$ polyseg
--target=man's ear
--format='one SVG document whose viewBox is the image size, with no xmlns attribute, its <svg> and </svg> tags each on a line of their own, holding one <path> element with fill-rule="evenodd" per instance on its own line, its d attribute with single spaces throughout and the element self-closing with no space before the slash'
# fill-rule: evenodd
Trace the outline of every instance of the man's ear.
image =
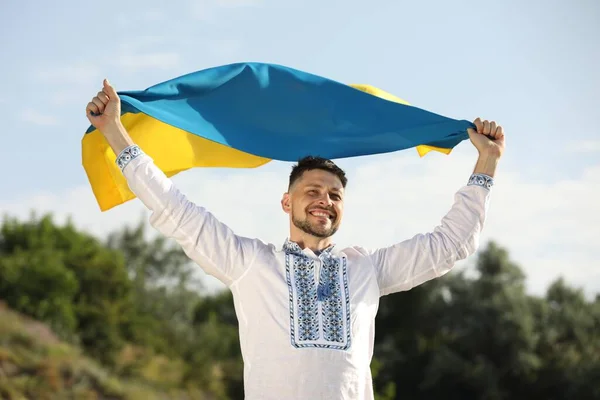
<svg viewBox="0 0 600 400">
<path fill-rule="evenodd" d="M 291 210 L 291 201 L 289 193 L 285 192 L 287 193 L 284 193 L 281 202 L 281 204 L 283 211 L 289 214 Z"/>
</svg>

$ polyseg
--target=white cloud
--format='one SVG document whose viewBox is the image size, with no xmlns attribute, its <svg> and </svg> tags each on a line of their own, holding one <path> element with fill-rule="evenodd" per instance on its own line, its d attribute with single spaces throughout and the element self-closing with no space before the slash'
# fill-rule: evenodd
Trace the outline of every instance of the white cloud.
<svg viewBox="0 0 600 400">
<path fill-rule="evenodd" d="M 208 21 L 213 19 L 215 12 L 214 7 L 209 4 L 205 2 L 199 2 L 195 1 L 191 3 L 190 13 L 189 15 L 193 18 L 200 21 Z"/>
<path fill-rule="evenodd" d="M 235 59 L 241 47 L 241 42 L 237 40 L 233 39 L 215 39 L 207 42 L 208 49 L 212 54 L 220 59 Z"/>
<path fill-rule="evenodd" d="M 119 67 L 127 69 L 131 72 L 136 72 L 145 69 L 169 69 L 175 67 L 180 64 L 181 58 L 178 53 L 170 52 L 155 52 L 153 53 L 140 53 L 136 54 L 128 53 L 124 53 L 117 57 L 114 63 Z"/>
<path fill-rule="evenodd" d="M 41 81 L 48 84 L 64 85 L 73 84 L 89 84 L 89 82 L 96 82 L 102 78 L 100 69 L 97 64 L 77 62 L 72 62 L 74 63 L 62 65 L 46 66 L 34 72 L 34 76 Z"/>
<path fill-rule="evenodd" d="M 21 112 L 20 117 L 22 121 L 33 124 L 43 126 L 54 126 L 58 124 L 58 119 L 54 116 L 49 114 L 45 114 L 31 109 L 26 109 Z"/>
<path fill-rule="evenodd" d="M 529 289 L 536 294 L 542 294 L 550 282 L 562 275 L 573 285 L 584 287 L 588 293 L 600 292 L 600 274 L 595 241 L 600 235 L 600 165 L 588 167 L 578 179 L 541 183 L 529 182 L 507 166 L 501 165 L 491 203 L 489 216 L 481 243 L 493 240 L 507 248 L 511 256 L 526 272 Z M 433 228 L 452 205 L 454 192 L 465 183 L 474 166 L 474 154 L 460 150 L 449 156 L 431 154 L 420 160 L 414 152 L 368 157 L 357 160 L 343 160 L 338 163 L 348 170 L 350 180 L 347 195 L 345 220 L 336 241 L 342 245 L 355 244 L 371 247 L 387 245 Z M 287 234 L 287 220 L 278 203 L 286 185 L 290 164 L 274 162 L 254 170 L 225 170 L 197 169 L 184 172 L 174 179 L 179 188 L 196 202 L 205 206 L 241 235 L 253 236 L 280 245 Z M 128 223 L 135 223 L 148 215 L 137 199 L 104 213 L 99 211 L 88 185 L 63 192 L 21 199 L 9 204 L 0 204 L 0 208 L 26 219 L 30 209 L 54 211 L 62 220 L 72 213 L 77 226 L 101 235 Z M 459 266 L 472 263 L 472 258 Z"/>
<path fill-rule="evenodd" d="M 95 92 L 91 92 L 92 96 L 90 96 L 90 92 L 82 90 L 66 89 L 62 88 L 50 95 L 50 104 L 61 107 L 70 104 L 76 104 L 85 106 L 95 94 Z"/>
<path fill-rule="evenodd" d="M 105 213 L 100 212 L 90 187 L 86 185 L 72 188 L 59 193 L 41 192 L 26 199 L 13 199 L 13 201 L 1 204 L 0 208 L 11 215 L 21 218 L 27 218 L 33 210 L 39 215 L 49 212 L 56 216 L 56 220 L 62 223 L 71 215 L 78 228 L 102 236 L 121 226 L 119 221 L 126 221 L 126 223 L 138 223 L 143 210 L 139 206 L 132 202 L 115 209 L 109 218 Z"/>
<path fill-rule="evenodd" d="M 567 151 L 574 153 L 591 153 L 600 152 L 600 140 L 583 140 L 579 141 L 575 141 L 568 144 Z"/>
<path fill-rule="evenodd" d="M 239 8 L 251 8 L 263 6 L 265 1 L 261 0 L 212 0 L 210 1 L 204 1 L 200 2 L 196 1 L 190 3 L 190 16 L 195 19 L 203 21 L 208 21 L 215 20 L 220 10 L 229 10 Z"/>
<path fill-rule="evenodd" d="M 158 9 L 154 9 L 150 8 L 152 9 L 147 9 L 140 12 L 132 13 L 127 13 L 121 12 L 116 15 L 116 21 L 119 25 L 124 26 L 130 27 L 133 25 L 138 25 L 141 27 L 142 24 L 150 22 L 158 22 L 166 20 L 166 14 L 164 10 Z"/>
<path fill-rule="evenodd" d="M 157 46 L 162 45 L 166 42 L 167 38 L 165 36 L 155 35 L 145 35 L 141 36 L 137 36 L 131 39 L 127 39 L 119 42 L 118 45 L 119 50 L 123 53 L 145 51 L 155 49 Z"/>
<path fill-rule="evenodd" d="M 165 16 L 165 14 L 162 10 L 158 9 L 147 9 L 142 13 L 142 17 L 144 21 L 149 22 L 153 22 L 160 21 L 164 20 Z"/>
<path fill-rule="evenodd" d="M 90 85 L 95 85 L 94 88 L 100 89 L 101 83 L 106 74 L 115 71 L 125 70 L 127 72 L 133 73 L 148 69 L 169 69 L 179 66 L 181 62 L 181 55 L 164 46 L 168 37 L 157 35 L 140 35 L 117 42 L 115 53 L 108 59 L 92 63 L 88 62 L 68 61 L 62 64 L 44 65 L 33 72 L 33 76 L 43 84 L 58 88 L 55 93 L 50 95 L 50 101 L 56 105 L 63 105 L 70 102 L 74 94 L 83 92 L 89 93 Z"/>
<path fill-rule="evenodd" d="M 514 257 L 527 269 L 531 288 L 538 292 L 542 290 L 558 275 L 563 275 L 575 284 L 600 292 L 600 264 L 597 259 L 597 241 L 600 236 L 600 165 L 586 167 L 579 179 L 562 180 L 547 184 L 522 181 L 516 172 L 503 174 L 501 183 L 497 186 L 490 216 L 487 236 L 497 238 L 501 244 L 506 244 Z"/>
<path fill-rule="evenodd" d="M 219 6 L 227 8 L 255 7 L 264 5 L 264 1 L 262 0 L 217 0 L 216 2 Z"/>
</svg>

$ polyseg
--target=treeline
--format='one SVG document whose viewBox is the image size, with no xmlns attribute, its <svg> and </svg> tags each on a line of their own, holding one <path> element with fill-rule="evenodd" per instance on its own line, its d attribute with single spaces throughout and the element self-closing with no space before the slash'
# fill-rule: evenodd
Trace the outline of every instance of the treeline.
<svg viewBox="0 0 600 400">
<path fill-rule="evenodd" d="M 142 225 L 124 228 L 103 240 L 77 229 L 71 222 L 60 226 L 49 215 L 24 221 L 5 217 L 0 230 L 0 299 L 15 310 L 44 322 L 63 340 L 81 347 L 85 353 L 116 375 L 167 390 L 176 389 L 192 398 L 243 399 L 243 369 L 238 341 L 237 322 L 230 292 L 207 297 L 194 277 L 194 267 L 176 245 L 162 238 L 148 238 Z M 525 277 L 521 269 L 511 261 L 506 250 L 491 242 L 479 252 L 473 274 L 454 272 L 409 291 L 382 298 L 377 319 L 375 353 L 372 367 L 378 399 L 548 399 L 600 399 L 600 296 L 588 301 L 581 291 L 558 280 L 551 285 L 544 297 L 529 296 L 524 288 Z"/>
</svg>

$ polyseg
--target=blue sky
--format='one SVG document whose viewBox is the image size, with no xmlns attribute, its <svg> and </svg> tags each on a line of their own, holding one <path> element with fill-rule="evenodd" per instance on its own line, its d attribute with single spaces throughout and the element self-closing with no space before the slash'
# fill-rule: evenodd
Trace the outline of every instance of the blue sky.
<svg viewBox="0 0 600 400">
<path fill-rule="evenodd" d="M 593 0 L 566 1 L 374 1 L 287 2 L 279 0 L 139 1 L 93 3 L 62 1 L 44 5 L 8 0 L 0 3 L 1 65 L 0 116 L 3 122 L 0 165 L 5 172 L 0 189 L 0 212 L 26 217 L 31 209 L 53 212 L 61 219 L 70 214 L 79 225 L 101 235 L 147 215 L 135 201 L 103 214 L 97 209 L 81 163 L 81 138 L 88 125 L 84 110 L 88 101 L 99 90 L 102 78 L 108 77 L 118 90 L 139 90 L 182 74 L 217 65 L 241 61 L 255 61 L 279 63 L 344 82 L 372 84 L 401 97 L 415 105 L 454 118 L 471 120 L 479 116 L 500 122 L 507 133 L 507 151 L 500 167 L 484 240 L 497 240 L 527 272 L 531 291 L 541 293 L 552 279 L 561 275 L 590 293 L 600 291 L 600 265 L 595 242 L 600 236 L 600 133 L 597 122 L 600 87 L 600 3 Z M 339 161 L 356 183 L 350 192 L 348 217 L 339 235 L 340 242 L 383 246 L 432 228 L 450 207 L 454 191 L 467 180 L 477 155 L 467 141 L 448 156 L 433 154 L 420 160 L 413 151 Z M 238 232 L 281 243 L 286 234 L 286 219 L 277 206 L 290 165 L 273 162 L 257 171 L 193 170 L 174 178 L 190 197 L 212 209 Z"/>
</svg>

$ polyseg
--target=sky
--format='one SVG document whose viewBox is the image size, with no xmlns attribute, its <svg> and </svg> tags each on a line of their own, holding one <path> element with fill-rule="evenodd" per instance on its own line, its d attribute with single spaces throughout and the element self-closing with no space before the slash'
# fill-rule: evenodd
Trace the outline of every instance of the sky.
<svg viewBox="0 0 600 400">
<path fill-rule="evenodd" d="M 140 90 L 180 75 L 223 64 L 254 61 L 281 64 L 342 82 L 371 84 L 409 101 L 413 105 L 451 118 L 473 120 L 478 117 L 499 122 L 506 132 L 507 148 L 498 169 L 481 246 L 492 240 L 508 250 L 511 258 L 527 274 L 527 290 L 542 296 L 550 283 L 560 277 L 591 295 L 600 292 L 600 263 L 598 259 L 600 232 L 600 130 L 597 117 L 600 106 L 600 3 L 594 0 L 414 1 L 317 1 L 233 0 L 113 1 L 96 2 L 62 1 L 44 3 L 4 0 L 0 1 L 0 117 L 2 121 L 0 153 L 0 213 L 25 219 L 32 213 L 52 213 L 59 223 L 70 217 L 78 227 L 101 237 L 124 226 L 148 219 L 149 214 L 136 199 L 106 212 L 99 211 L 81 163 L 81 140 L 88 125 L 84 107 L 99 89 L 105 76 L 119 91 Z M 335 241 L 342 245 L 385 246 L 433 229 L 452 205 L 454 193 L 468 180 L 478 155 L 472 144 L 465 140 L 449 156 L 434 152 L 421 159 L 413 148 L 390 154 L 335 160 L 349 175 L 345 219 Z M 193 169 L 172 178 L 187 197 L 204 206 L 241 235 L 252 236 L 280 245 L 288 234 L 287 217 L 278 205 L 293 164 L 275 161 L 255 170 Z M 469 268 L 476 258 L 472 257 L 458 264 L 456 269 Z M 212 278 L 205 279 L 209 289 L 223 288 Z"/>
</svg>

